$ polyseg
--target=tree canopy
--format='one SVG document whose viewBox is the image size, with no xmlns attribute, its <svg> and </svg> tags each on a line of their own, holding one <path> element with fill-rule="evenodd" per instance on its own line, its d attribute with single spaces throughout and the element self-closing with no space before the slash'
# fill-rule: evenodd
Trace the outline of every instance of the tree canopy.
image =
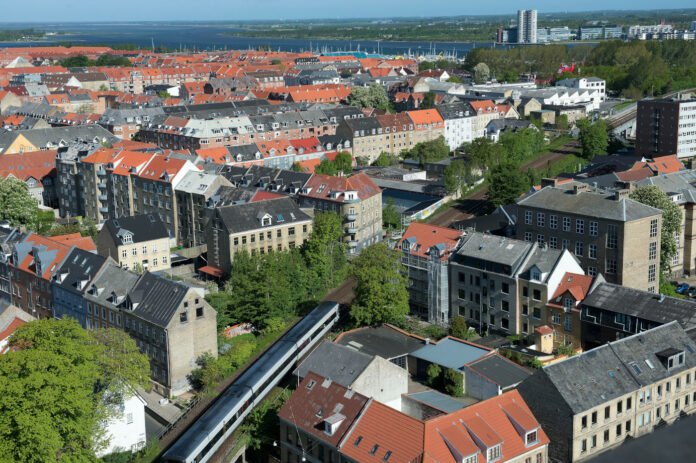
<svg viewBox="0 0 696 463">
<path fill-rule="evenodd" d="M 577 122 L 579 130 L 579 139 L 581 146 L 581 156 L 589 161 L 591 161 L 595 155 L 602 155 L 607 153 L 608 141 L 608 135 L 606 123 L 601 119 L 593 123 L 587 119 L 582 119 Z"/>
<path fill-rule="evenodd" d="M 512 203 L 529 188 L 529 181 L 525 173 L 521 172 L 516 164 L 512 162 L 504 162 L 492 168 L 489 172 L 487 179 L 489 184 L 488 191 L 488 199 L 496 207 Z"/>
<path fill-rule="evenodd" d="M 443 177 L 444 185 L 448 192 L 453 193 L 461 190 L 469 183 L 473 181 L 473 177 L 470 166 L 461 159 L 455 159 L 450 165 L 445 168 Z"/>
<path fill-rule="evenodd" d="M 400 161 L 399 157 L 391 154 L 387 152 L 382 152 L 372 164 L 374 166 L 382 167 L 398 165 Z"/>
<path fill-rule="evenodd" d="M 444 136 L 437 137 L 437 139 L 418 143 L 407 153 L 407 156 L 412 159 L 418 160 L 421 166 L 424 166 L 426 163 L 439 161 L 448 157 L 450 153 L 449 147 L 445 142 Z"/>
<path fill-rule="evenodd" d="M 424 94 L 423 100 L 420 105 L 418 109 L 430 109 L 435 107 L 435 94 L 433 91 L 429 91 Z"/>
<path fill-rule="evenodd" d="M 9 220 L 13 226 L 23 225 L 35 230 L 38 225 L 38 201 L 29 194 L 29 189 L 26 183 L 13 177 L 0 178 L 0 219 L 5 220 Z"/>
<path fill-rule="evenodd" d="M 402 226 L 401 217 L 395 206 L 394 199 L 390 197 L 387 201 L 387 204 L 382 213 L 383 225 L 385 229 L 389 230 L 399 228 Z"/>
<path fill-rule="evenodd" d="M 8 461 L 23 462 L 48 461 L 92 461 L 96 459 L 95 452 L 106 445 L 102 422 L 119 414 L 118 405 L 131 388 L 147 385 L 149 374 L 149 362 L 146 356 L 140 353 L 135 341 L 121 330 L 105 329 L 89 332 L 81 328 L 75 320 L 42 319 L 19 326 L 10 339 L 10 345 L 20 349 L 0 356 L 0 428 L 0 456 Z"/>
<path fill-rule="evenodd" d="M 336 155 L 335 160 L 326 159 L 322 160 L 320 164 L 315 168 L 315 173 L 319 174 L 335 176 L 342 172 L 345 176 L 353 171 L 353 158 L 348 152 L 341 152 Z"/>
<path fill-rule="evenodd" d="M 631 194 L 630 198 L 647 205 L 654 207 L 663 211 L 662 219 L 660 260 L 662 269 L 669 274 L 671 271 L 671 265 L 672 259 L 677 251 L 677 246 L 675 234 L 680 232 L 683 215 L 681 210 L 678 205 L 668 197 L 666 193 L 656 186 L 646 185 L 635 189 Z"/>
<path fill-rule="evenodd" d="M 400 261 L 401 257 L 399 253 L 390 249 L 385 243 L 376 243 L 365 248 L 352 262 L 352 273 L 357 283 L 355 291 L 356 296 L 350 311 L 351 318 L 357 326 L 365 326 L 383 323 L 393 323 L 402 320 L 409 310 L 409 298 L 406 286 L 407 281 L 404 268 Z"/>
<path fill-rule="evenodd" d="M 473 67 L 473 78 L 475 83 L 480 84 L 487 82 L 490 77 L 490 70 L 488 65 L 484 62 L 480 62 Z"/>
<path fill-rule="evenodd" d="M 350 105 L 360 108 L 370 108 L 389 109 L 389 100 L 387 96 L 386 91 L 382 86 L 376 83 L 372 83 L 367 87 L 353 86 L 347 100 Z"/>
</svg>

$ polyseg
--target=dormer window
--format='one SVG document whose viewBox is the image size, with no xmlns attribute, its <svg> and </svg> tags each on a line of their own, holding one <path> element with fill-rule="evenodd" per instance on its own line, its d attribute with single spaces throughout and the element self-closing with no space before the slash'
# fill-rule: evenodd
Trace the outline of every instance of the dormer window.
<svg viewBox="0 0 696 463">
<path fill-rule="evenodd" d="M 526 435 L 525 442 L 527 446 L 529 446 L 537 443 L 538 441 L 538 430 L 533 430 L 535 431 L 528 432 Z"/>
<path fill-rule="evenodd" d="M 130 234 L 126 234 L 124 235 L 123 236 L 123 243 L 126 244 L 132 244 L 132 235 Z"/>
<path fill-rule="evenodd" d="M 563 305 L 566 310 L 570 310 L 574 307 L 575 303 L 576 302 L 572 299 L 574 298 L 566 297 L 563 300 Z"/>
<path fill-rule="evenodd" d="M 497 446 L 491 447 L 487 449 L 487 457 L 486 461 L 489 462 L 496 460 L 501 458 L 501 446 L 499 443 Z"/>
<path fill-rule="evenodd" d="M 535 281 L 541 281 L 541 273 L 539 270 L 535 269 L 534 268 L 531 272 L 531 279 Z"/>
</svg>

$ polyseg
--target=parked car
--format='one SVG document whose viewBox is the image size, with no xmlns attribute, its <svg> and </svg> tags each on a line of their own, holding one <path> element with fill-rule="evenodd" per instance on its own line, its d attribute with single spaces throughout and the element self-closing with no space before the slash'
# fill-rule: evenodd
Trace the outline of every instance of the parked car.
<svg viewBox="0 0 696 463">
<path fill-rule="evenodd" d="M 690 288 L 689 284 L 685 283 L 681 283 L 676 287 L 676 291 L 678 294 L 682 294 L 686 293 L 689 289 Z"/>
<path fill-rule="evenodd" d="M 688 291 L 688 296 L 694 298 L 692 297 L 696 297 L 696 287 L 690 287 L 690 289 Z"/>
</svg>

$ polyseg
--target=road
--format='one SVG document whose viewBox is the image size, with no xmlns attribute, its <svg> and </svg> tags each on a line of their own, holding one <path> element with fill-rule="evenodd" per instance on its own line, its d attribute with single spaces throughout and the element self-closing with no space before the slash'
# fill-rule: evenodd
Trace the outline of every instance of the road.
<svg viewBox="0 0 696 463">
<path fill-rule="evenodd" d="M 461 199 L 454 205 L 447 210 L 433 217 L 428 223 L 438 226 L 447 227 L 454 222 L 470 218 L 485 210 L 489 207 L 486 199 L 487 187 L 484 187 L 466 198 Z M 579 151 L 580 146 L 577 140 L 571 140 L 566 144 L 543 155 L 521 166 L 519 170 L 523 171 L 532 168 L 538 171 L 542 171 L 549 165 L 561 159 L 566 155 L 571 154 L 575 154 Z"/>
</svg>

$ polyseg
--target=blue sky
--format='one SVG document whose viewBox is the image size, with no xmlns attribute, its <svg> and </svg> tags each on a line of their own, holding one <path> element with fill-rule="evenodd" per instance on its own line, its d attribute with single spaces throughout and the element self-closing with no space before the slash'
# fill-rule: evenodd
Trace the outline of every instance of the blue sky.
<svg viewBox="0 0 696 463">
<path fill-rule="evenodd" d="M 528 3 L 510 0 L 497 0 L 492 2 L 465 0 L 346 0 L 114 0 L 3 0 L 0 6 L 0 22 L 55 22 L 78 21 L 199 20 L 290 19 L 315 18 L 421 16 L 477 15 L 482 14 L 514 14 L 518 8 L 535 8 L 543 12 L 562 11 L 564 6 L 569 11 L 586 11 L 607 8 L 620 9 L 694 8 L 693 0 L 672 0 L 657 4 L 653 1 L 643 0 L 587 0 L 573 3 L 545 0 Z"/>
</svg>

